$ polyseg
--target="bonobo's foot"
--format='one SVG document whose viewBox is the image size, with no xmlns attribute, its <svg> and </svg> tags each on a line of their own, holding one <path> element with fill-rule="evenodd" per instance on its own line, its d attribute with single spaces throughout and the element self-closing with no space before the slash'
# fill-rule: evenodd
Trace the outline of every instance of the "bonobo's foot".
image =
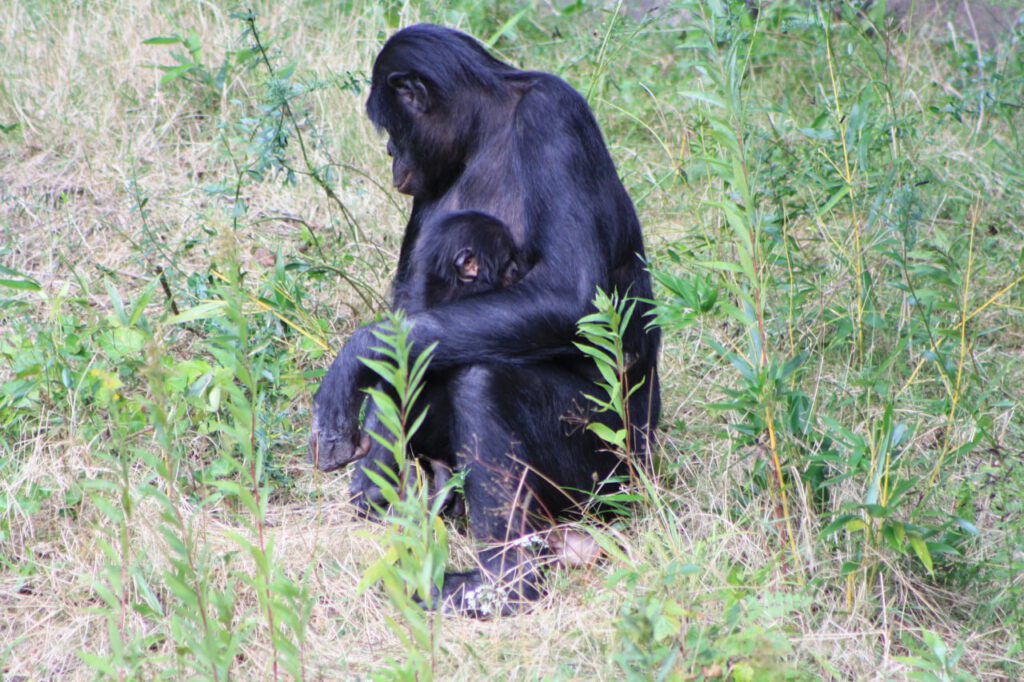
<svg viewBox="0 0 1024 682">
<path fill-rule="evenodd" d="M 431 496 L 431 505 L 438 505 L 441 514 L 449 518 L 460 518 L 465 516 L 466 512 L 464 499 L 461 491 L 457 491 L 452 488 L 445 489 L 455 472 L 452 467 L 443 460 L 433 459 L 425 459 L 430 466 L 433 480 Z"/>
<path fill-rule="evenodd" d="M 358 466 L 354 472 L 349 488 L 352 503 L 356 508 L 360 516 L 367 517 L 375 516 L 378 510 L 386 507 L 387 503 L 379 486 L 370 479 L 363 466 Z M 372 464 L 376 469 L 376 463 Z M 368 461 L 366 465 L 371 465 Z"/>
<path fill-rule="evenodd" d="M 455 613 L 470 617 L 484 619 L 499 615 L 510 615 L 515 612 L 509 601 L 508 590 L 502 586 L 493 584 L 483 579 L 480 570 L 467 572 L 446 574 L 442 590 L 439 596 L 440 604 L 435 604 L 435 608 L 439 606 L 444 612 Z"/>
<path fill-rule="evenodd" d="M 350 498 L 359 515 L 365 518 L 370 518 L 376 515 L 378 510 L 388 506 L 379 486 L 366 474 L 366 466 L 379 471 L 381 464 L 371 456 L 355 471 L 349 488 Z M 443 472 L 439 477 L 435 472 L 431 504 L 436 504 L 443 493 L 444 497 L 440 505 L 440 512 L 443 517 L 455 519 L 465 517 L 466 509 L 463 496 L 451 490 L 446 491 L 442 490 L 446 482 L 452 476 L 448 468 L 447 478 Z"/>
<path fill-rule="evenodd" d="M 440 598 L 440 608 L 445 612 L 481 619 L 485 619 L 497 616 L 508 616 L 519 612 L 542 595 L 535 586 L 525 581 L 513 583 L 489 580 L 485 574 L 477 570 L 465 572 L 446 574 Z"/>
<path fill-rule="evenodd" d="M 478 618 L 513 615 L 539 599 L 543 594 L 541 585 L 543 578 L 539 560 L 513 545 L 502 549 L 491 548 L 480 553 L 480 559 L 486 570 L 479 570 L 446 574 L 440 595 L 435 595 L 435 607 L 447 612 Z M 527 536 L 528 542 L 538 536 Z"/>
</svg>

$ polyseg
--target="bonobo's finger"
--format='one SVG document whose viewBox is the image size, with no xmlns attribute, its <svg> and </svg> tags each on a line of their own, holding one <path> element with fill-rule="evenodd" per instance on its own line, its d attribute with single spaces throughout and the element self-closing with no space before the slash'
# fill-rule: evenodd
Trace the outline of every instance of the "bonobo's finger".
<svg viewBox="0 0 1024 682">
<path fill-rule="evenodd" d="M 359 457 L 365 456 L 368 446 L 365 439 L 360 439 L 358 426 L 341 417 L 336 411 L 326 410 L 323 401 L 314 401 L 308 450 L 307 461 L 322 471 L 330 471 L 343 467 Z"/>
<path fill-rule="evenodd" d="M 359 457 L 365 456 L 365 450 L 357 447 L 356 438 L 347 435 L 343 432 L 322 428 L 314 416 L 308 446 L 307 461 L 322 471 L 331 471 L 342 467 Z"/>
<path fill-rule="evenodd" d="M 362 438 L 358 446 L 354 451 L 352 460 L 364 458 L 369 452 L 371 445 L 371 437 L 366 433 Z"/>
<path fill-rule="evenodd" d="M 319 433 L 313 429 L 308 440 L 307 455 L 307 463 L 319 468 L 319 454 L 320 450 L 319 441 Z"/>
<path fill-rule="evenodd" d="M 315 432 L 310 436 L 308 461 L 318 469 L 325 472 L 334 470 L 343 467 L 353 459 L 351 446 L 346 446 L 344 440 L 331 435 L 320 432 Z"/>
</svg>

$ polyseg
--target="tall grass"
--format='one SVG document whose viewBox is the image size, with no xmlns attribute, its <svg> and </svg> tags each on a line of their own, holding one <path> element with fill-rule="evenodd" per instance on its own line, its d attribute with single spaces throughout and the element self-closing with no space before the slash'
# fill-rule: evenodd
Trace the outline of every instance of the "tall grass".
<svg viewBox="0 0 1024 682">
<path fill-rule="evenodd" d="M 977 49 L 940 24 L 915 26 L 909 35 L 885 28 L 881 2 L 861 13 L 855 3 L 768 2 L 755 17 L 738 1 L 674 2 L 655 18 L 634 15 L 627 4 L 522 5 L 503 3 L 272 3 L 234 12 L 209 3 L 116 1 L 102 5 L 20 2 L 0 5 L 0 506 L 0 671 L 13 678 L 330 678 L 363 677 L 681 679 L 1019 678 L 1024 657 L 1024 470 L 1020 391 L 1024 337 L 1023 59 L 1019 27 L 996 47 Z M 346 501 L 347 474 L 318 474 L 304 462 L 311 394 L 334 352 L 352 330 L 383 314 L 408 205 L 389 189 L 385 146 L 361 113 L 370 62 L 390 31 L 422 19 L 471 31 L 511 63 L 558 73 L 588 97 L 644 224 L 662 330 L 663 422 L 630 491 L 631 515 L 583 528 L 604 552 L 597 564 L 549 570 L 547 597 L 530 613 L 483 622 L 428 615 L 416 603 L 429 599 L 447 555 L 455 567 L 471 565 L 474 545 L 458 523 L 441 524 L 411 465 L 392 487 L 399 510 L 380 525 L 357 518 Z M 613 412 L 624 408 L 623 357 L 610 330 L 626 309 L 608 299 L 584 324 L 606 370 L 592 395 Z M 418 412 L 398 400 L 399 430 L 380 435 L 400 451 Z M 630 431 L 605 430 L 609 447 L 631 451 Z M 390 336 L 398 377 L 415 368 Z"/>
</svg>

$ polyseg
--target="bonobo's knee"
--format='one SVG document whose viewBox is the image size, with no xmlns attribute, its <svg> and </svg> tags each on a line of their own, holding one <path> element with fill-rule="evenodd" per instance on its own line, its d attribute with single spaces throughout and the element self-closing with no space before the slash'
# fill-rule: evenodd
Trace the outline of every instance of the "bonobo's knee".
<svg viewBox="0 0 1024 682">
<path fill-rule="evenodd" d="M 507 422 L 508 412 L 517 402 L 509 395 L 514 389 L 503 375 L 498 367 L 487 365 L 473 365 L 464 368 L 455 373 L 448 385 L 453 414 L 454 453 L 461 467 L 468 467 L 484 461 L 488 468 L 507 468 L 507 463 L 501 462 L 513 447 L 514 435 Z"/>
<path fill-rule="evenodd" d="M 493 384 L 496 372 L 492 366 L 479 364 L 464 367 L 453 373 L 449 383 L 449 392 L 455 411 L 455 415 L 459 417 L 468 413 L 474 414 L 491 402 L 491 388 Z"/>
</svg>

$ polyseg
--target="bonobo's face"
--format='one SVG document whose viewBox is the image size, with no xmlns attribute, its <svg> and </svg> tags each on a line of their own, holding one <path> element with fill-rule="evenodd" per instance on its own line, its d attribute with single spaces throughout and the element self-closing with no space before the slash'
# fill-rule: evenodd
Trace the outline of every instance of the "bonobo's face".
<svg viewBox="0 0 1024 682">
<path fill-rule="evenodd" d="M 384 55 L 383 51 L 374 66 L 373 81 L 367 103 L 367 111 L 374 124 L 388 133 L 387 152 L 392 161 L 392 179 L 395 189 L 404 194 L 419 197 L 427 193 L 435 182 L 429 175 L 438 172 L 436 160 L 432 158 L 438 141 L 431 131 L 432 118 L 430 114 L 432 100 L 426 83 L 411 71 L 400 69 L 396 70 L 383 63 Z"/>
<path fill-rule="evenodd" d="M 424 188 L 423 175 L 419 170 L 412 157 L 408 151 L 400 149 L 392 136 L 387 143 L 387 151 L 392 160 L 393 185 L 398 192 L 413 196 L 420 194 Z"/>
<path fill-rule="evenodd" d="M 496 242 L 489 249 L 480 252 L 470 247 L 460 248 L 452 262 L 454 274 L 453 286 L 471 286 L 477 288 L 490 289 L 510 286 L 519 280 L 519 269 L 511 248 L 504 248 Z"/>
<path fill-rule="evenodd" d="M 367 103 L 367 111 L 373 123 L 388 134 L 387 151 L 392 160 L 393 185 L 399 192 L 419 198 L 439 195 L 449 186 L 461 167 L 467 126 L 458 114 L 460 107 L 444 105 L 431 85 L 410 69 L 390 69 L 379 57 L 374 66 L 373 81 Z"/>
<path fill-rule="evenodd" d="M 464 284 L 472 283 L 477 279 L 480 273 L 480 265 L 475 252 L 472 248 L 467 247 L 461 249 L 456 255 L 452 263 L 457 282 Z"/>
</svg>

